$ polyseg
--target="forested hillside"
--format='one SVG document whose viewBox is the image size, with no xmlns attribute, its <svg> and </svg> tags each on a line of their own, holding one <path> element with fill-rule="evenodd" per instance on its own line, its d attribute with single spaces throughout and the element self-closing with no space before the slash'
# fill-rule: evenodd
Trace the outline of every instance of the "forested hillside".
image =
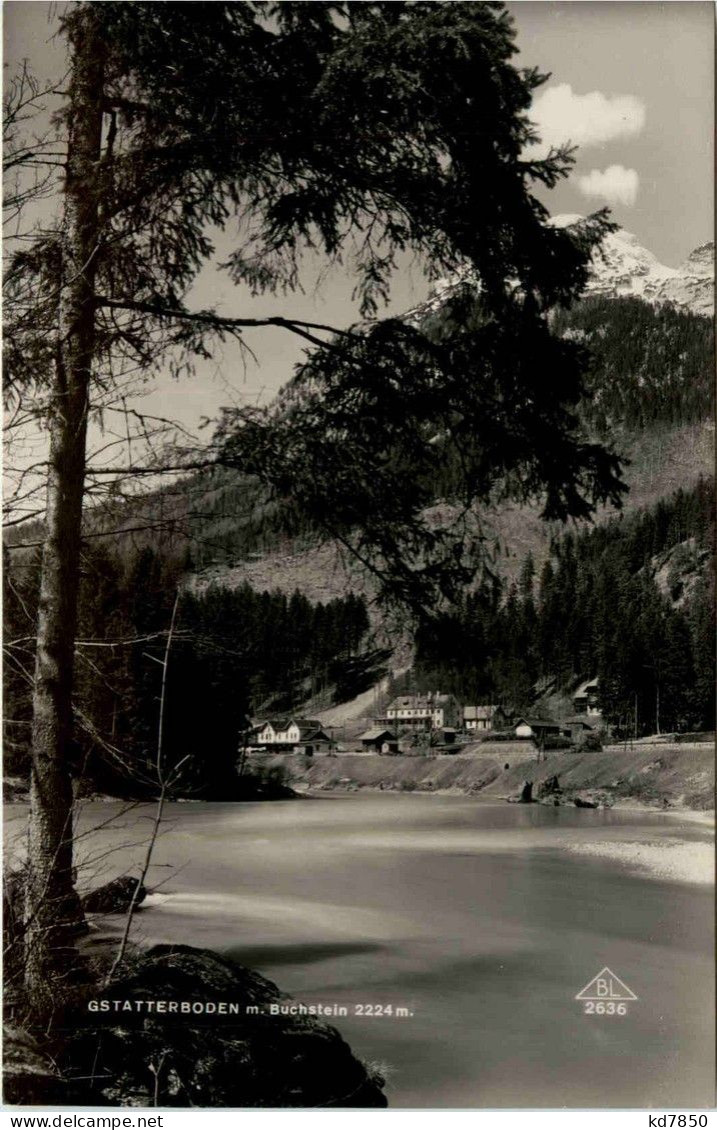
<svg viewBox="0 0 717 1130">
<path fill-rule="evenodd" d="M 711 319 L 667 306 L 655 307 L 637 298 L 591 297 L 555 315 L 555 330 L 584 342 L 593 357 L 588 394 L 578 406 L 587 427 L 597 435 L 610 437 L 635 466 L 625 474 L 641 504 L 657 501 L 662 491 L 688 485 L 713 467 L 712 447 L 699 436 L 683 440 L 684 429 L 711 418 L 714 380 L 714 331 Z M 219 571 L 266 554 L 289 553 L 314 543 L 314 535 L 283 500 L 273 499 L 247 475 L 219 466 L 133 500 L 88 510 L 86 526 L 93 539 L 108 545 L 125 563 L 140 549 L 152 546 L 187 573 L 214 567 Z M 431 485 L 437 497 L 449 498 L 458 452 L 446 459 L 444 480 L 436 479 Z M 38 541 L 39 527 L 35 522 L 8 531 L 7 544 Z M 443 321 L 466 314 L 462 307 L 430 312 L 430 332 L 439 337 Z M 501 515 L 495 527 L 501 532 Z M 671 462 L 677 464 L 670 478 Z"/>
<path fill-rule="evenodd" d="M 593 356 L 589 394 L 578 408 L 593 433 L 612 436 L 631 461 L 625 472 L 630 488 L 623 517 L 602 516 L 596 525 L 565 533 L 557 522 L 546 526 L 534 508 L 501 509 L 491 518 L 501 549 L 494 563 L 499 579 L 469 594 L 456 614 L 418 632 L 415 667 L 396 687 L 453 691 L 464 701 L 497 700 L 518 709 L 532 704 L 536 682 L 549 679 L 565 689 L 581 677 L 600 675 L 606 717 L 615 725 L 639 730 L 714 726 L 713 586 L 703 552 L 712 546 L 712 433 L 705 422 L 712 406 L 713 327 L 704 317 L 628 298 L 593 297 L 554 317 L 557 331 L 583 341 Z M 359 693 L 384 671 L 385 654 L 376 652 L 366 601 L 372 590 L 358 574 L 349 581 L 331 546 L 319 553 L 310 532 L 281 500 L 271 499 L 248 477 L 220 466 L 135 500 L 89 512 L 81 594 L 76 761 L 96 787 L 122 792 L 128 780 L 152 782 L 162 655 L 175 592 L 183 589 L 167 694 L 166 735 L 175 762 L 186 756 L 185 787 L 211 793 L 222 787 L 236 755 L 237 735 L 248 712 L 293 709 L 328 689 L 335 702 Z M 31 547 L 8 552 L 5 577 L 6 768 L 22 774 L 27 761 L 38 570 L 38 523 L 15 528 L 7 542 Z M 434 483 L 436 497 L 445 497 L 453 472 L 447 464 L 446 481 Z M 434 332 L 440 333 L 440 315 L 432 313 Z"/>
<path fill-rule="evenodd" d="M 529 708 L 536 700 L 536 686 L 572 687 L 582 678 L 599 676 L 604 717 L 621 731 L 644 733 L 666 730 L 714 727 L 714 581 L 710 567 L 714 551 L 714 490 L 712 482 L 701 481 L 693 490 L 681 491 L 649 510 L 556 538 L 539 577 L 530 554 L 525 559 L 518 584 L 487 587 L 466 597 L 463 609 L 418 633 L 416 665 L 403 682 L 423 691 L 439 686 L 466 701 L 498 701 L 516 710 Z"/>
<path fill-rule="evenodd" d="M 290 711 L 330 683 L 349 695 L 360 692 L 381 657 L 372 652 L 358 659 L 369 625 L 364 599 L 351 595 L 323 604 L 313 604 L 300 593 L 257 592 L 246 586 L 233 591 L 215 587 L 201 594 L 182 591 L 178 604 L 167 675 L 163 742 L 169 766 L 186 758 L 180 790 L 201 795 L 221 795 L 232 783 L 240 733 L 250 713 Z M 76 768 L 88 787 L 114 792 L 152 791 L 157 784 L 155 770 L 162 666 L 175 597 L 182 574 L 176 565 L 146 547 L 124 564 L 103 548 L 86 553 L 81 588 L 75 712 L 77 725 Z M 37 607 L 39 564 L 36 558 L 21 569 L 5 574 L 5 766 L 8 773 L 24 776 L 28 768 L 32 661 Z"/>
<path fill-rule="evenodd" d="M 590 432 L 606 434 L 627 460 L 625 477 L 630 489 L 624 500 L 624 513 L 631 514 L 714 474 L 714 429 L 711 413 L 714 361 L 714 333 L 711 319 L 667 306 L 656 308 L 638 298 L 589 298 L 556 317 L 559 331 L 580 336 L 592 353 L 591 392 L 578 406 Z M 201 570 L 201 585 L 213 580 L 233 587 L 247 581 L 259 589 L 274 583 L 290 594 L 297 587 L 320 596 L 337 595 L 348 586 L 370 593 L 370 588 L 358 573 L 349 578 L 329 545 L 319 552 L 307 534 L 279 504 L 266 504 L 260 522 L 253 523 L 244 517 L 250 484 L 223 473 L 216 478 L 217 487 L 203 496 L 201 512 L 210 518 L 196 518 L 196 537 L 188 551 L 194 570 Z M 483 516 L 499 547 L 494 565 L 505 580 L 517 580 L 524 558 L 531 552 L 539 570 L 548 556 L 551 538 L 560 534 L 560 523 L 545 524 L 537 507 L 512 505 Z M 444 495 L 450 481 L 450 467 L 444 483 L 435 482 L 436 495 Z M 433 332 L 440 333 L 442 313 L 431 312 Z M 609 510 L 598 515 L 599 523 L 611 519 Z"/>
<path fill-rule="evenodd" d="M 712 415 L 714 400 L 714 327 L 711 319 L 666 305 L 654 306 L 638 298 L 627 297 L 613 298 L 596 296 L 587 298 L 569 310 L 558 310 L 554 316 L 554 328 L 559 334 L 585 343 L 593 358 L 587 393 L 580 410 L 587 424 L 603 436 L 616 426 L 639 429 L 657 425 L 690 424 Z"/>
</svg>

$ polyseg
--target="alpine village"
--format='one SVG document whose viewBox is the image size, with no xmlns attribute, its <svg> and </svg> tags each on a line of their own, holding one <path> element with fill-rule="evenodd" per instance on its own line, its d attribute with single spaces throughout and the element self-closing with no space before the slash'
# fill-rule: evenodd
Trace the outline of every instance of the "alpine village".
<svg viewBox="0 0 717 1130">
<path fill-rule="evenodd" d="M 142 1107 L 530 1106 L 604 1103 L 645 1106 L 647 1080 L 666 1079 L 662 1106 L 698 1106 L 712 1026 L 707 989 L 693 1001 L 675 978 L 708 967 L 705 910 L 715 744 L 714 243 L 698 245 L 679 267 L 667 265 L 609 213 L 558 214 L 549 192 L 575 162 L 566 145 L 532 158 L 531 102 L 549 75 L 517 62 L 515 18 L 502 3 L 79 3 L 50 7 L 68 73 L 43 87 L 24 64 L 7 86 L 6 201 L 17 242 L 7 241 L 5 320 L 7 522 L 4 537 L 4 1098 L 9 1104 Z M 606 963 L 592 960 L 609 936 L 611 965 L 647 1001 L 627 1055 L 586 1043 L 576 994 Z M 241 393 L 263 333 L 282 376 L 257 405 Z M 354 313 L 326 319 L 314 291 L 340 267 Z M 229 404 L 203 419 L 201 379 L 225 381 Z M 191 435 L 175 419 L 189 389 L 203 421 Z M 543 1009 L 554 988 L 566 1021 L 554 1039 Z M 406 287 L 413 254 L 420 289 Z M 378 1000 L 370 1023 L 354 1011 Z"/>
</svg>

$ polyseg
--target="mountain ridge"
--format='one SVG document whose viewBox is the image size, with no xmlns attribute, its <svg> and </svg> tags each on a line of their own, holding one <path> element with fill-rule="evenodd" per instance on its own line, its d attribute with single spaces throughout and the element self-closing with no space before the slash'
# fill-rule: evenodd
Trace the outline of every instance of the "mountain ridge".
<svg viewBox="0 0 717 1130">
<path fill-rule="evenodd" d="M 711 317 L 714 312 L 714 280 L 715 256 L 714 241 L 708 241 L 693 249 L 678 269 L 662 264 L 652 252 L 641 243 L 635 234 L 622 227 L 615 232 L 607 234 L 600 249 L 594 253 L 590 278 L 583 297 L 598 295 L 609 297 L 637 297 L 654 305 L 668 304 L 695 314 Z M 439 311 L 455 289 L 471 277 L 468 269 L 438 280 L 428 298 L 405 314 L 404 319 L 414 325 Z M 569 227 L 585 219 L 583 215 L 566 213 L 552 217 L 550 223 L 558 227 Z"/>
<path fill-rule="evenodd" d="M 601 248 L 593 257 L 591 276 L 585 294 L 615 297 L 629 296 L 638 297 L 653 304 L 669 303 L 697 314 L 711 316 L 714 309 L 714 241 L 709 241 L 692 250 L 679 268 L 673 268 L 661 263 L 654 254 L 641 244 L 637 236 L 626 229 L 621 229 L 606 236 Z M 552 218 L 554 226 L 567 227 L 584 218 L 576 214 L 564 214 Z"/>
</svg>

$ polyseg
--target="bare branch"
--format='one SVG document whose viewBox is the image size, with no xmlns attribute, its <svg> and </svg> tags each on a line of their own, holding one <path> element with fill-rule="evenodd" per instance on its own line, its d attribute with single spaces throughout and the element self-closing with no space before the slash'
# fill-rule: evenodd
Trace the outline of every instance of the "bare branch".
<svg viewBox="0 0 717 1130">
<path fill-rule="evenodd" d="M 100 295 L 95 300 L 99 307 L 117 310 L 133 311 L 162 319 L 187 321 L 216 330 L 240 335 L 242 330 L 248 328 L 277 327 L 285 329 L 323 348 L 332 345 L 307 331 L 312 330 L 353 339 L 356 335 L 351 331 L 324 324 L 276 316 L 264 318 L 228 318 L 217 315 L 210 311 L 189 311 L 178 308 L 169 308 L 146 302 L 111 299 Z"/>
<path fill-rule="evenodd" d="M 174 768 L 172 777 L 168 778 L 164 775 L 163 759 L 164 716 L 166 693 L 166 682 L 170 651 L 180 597 L 179 589 L 175 597 L 166 644 L 163 665 L 158 728 L 156 770 L 160 789 L 152 831 L 148 844 L 142 868 L 135 887 L 127 914 L 123 933 L 117 954 L 104 983 L 109 984 L 124 957 L 140 892 L 149 869 L 154 848 L 162 821 L 164 805 L 168 788 L 177 777 L 180 769 L 187 757 L 181 760 Z"/>
</svg>

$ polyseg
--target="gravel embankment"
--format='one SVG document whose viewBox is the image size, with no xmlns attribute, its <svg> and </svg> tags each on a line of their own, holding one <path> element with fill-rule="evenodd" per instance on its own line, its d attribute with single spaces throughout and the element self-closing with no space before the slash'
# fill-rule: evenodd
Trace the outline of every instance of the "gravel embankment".
<svg viewBox="0 0 717 1130">
<path fill-rule="evenodd" d="M 474 756 L 391 756 L 352 754 L 306 758 L 294 755 L 256 756 L 257 764 L 282 766 L 289 784 L 299 791 L 354 791 L 360 789 L 390 791 L 449 792 L 483 796 L 493 799 L 517 795 L 525 779 L 533 780 L 535 794 L 541 782 L 556 775 L 567 798 L 575 792 L 597 795 L 611 803 L 705 812 L 714 809 L 715 766 L 715 744 L 662 744 L 658 746 L 610 746 L 600 752 L 584 753 L 569 751 L 552 754 L 538 764 L 535 751 L 528 742 L 478 744 Z"/>
</svg>

